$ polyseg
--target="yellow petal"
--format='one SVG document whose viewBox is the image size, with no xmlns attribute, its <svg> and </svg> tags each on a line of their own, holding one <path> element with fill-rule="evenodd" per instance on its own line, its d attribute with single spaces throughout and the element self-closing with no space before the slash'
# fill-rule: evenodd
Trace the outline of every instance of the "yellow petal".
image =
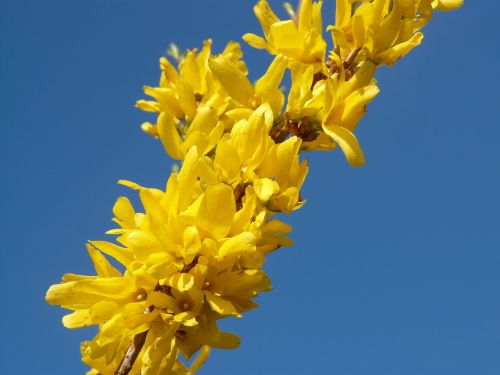
<svg viewBox="0 0 500 375">
<path fill-rule="evenodd" d="M 251 253 L 255 252 L 256 248 L 256 239 L 255 235 L 250 232 L 243 232 L 227 240 L 221 247 L 218 252 L 219 256 L 225 257 L 231 255 L 239 255 L 247 253 Z"/>
<path fill-rule="evenodd" d="M 463 4 L 463 0 L 434 0 L 432 3 L 433 8 L 437 10 L 444 11 L 448 11 L 456 9 L 462 6 Z"/>
<path fill-rule="evenodd" d="M 305 41 L 304 35 L 298 32 L 295 22 L 292 20 L 288 20 L 286 21 L 281 21 L 273 24 L 270 29 L 271 41 L 272 39 L 273 43 L 278 51 L 284 54 L 290 55 L 292 57 L 299 58 L 300 56 L 301 48 Z"/>
<path fill-rule="evenodd" d="M 411 37 L 408 41 L 398 44 L 391 48 L 375 56 L 376 60 L 384 64 L 391 66 L 401 58 L 410 52 L 412 49 L 420 44 L 423 38 L 423 33 L 418 32 Z"/>
<path fill-rule="evenodd" d="M 133 207 L 128 198 L 124 197 L 119 197 L 116 202 L 113 208 L 113 213 L 118 220 L 120 225 L 127 228 L 135 228 L 135 211 Z"/>
<path fill-rule="evenodd" d="M 142 110 L 148 112 L 157 112 L 155 113 L 161 112 L 162 108 L 160 104 L 152 101 L 138 100 L 136 103 L 136 107 L 137 107 Z"/>
<path fill-rule="evenodd" d="M 402 20 L 401 14 L 400 7 L 398 2 L 393 2 L 393 5 L 391 11 L 385 19 L 381 23 L 380 28 L 374 37 L 376 46 L 379 51 L 384 51 L 393 46 L 397 39 L 401 28 Z"/>
<path fill-rule="evenodd" d="M 231 226 L 236 209 L 233 191 L 228 185 L 222 184 L 208 186 L 206 190 L 202 196 L 186 210 L 180 215 L 196 224 L 199 228 L 209 233 L 213 238 L 218 239 L 223 238 L 228 232 Z"/>
<path fill-rule="evenodd" d="M 358 89 L 368 85 L 373 81 L 374 75 L 376 69 L 376 65 L 370 61 L 366 61 L 361 64 L 356 73 L 347 82 L 343 82 L 338 89 L 338 93 L 339 97 L 346 97 Z"/>
<path fill-rule="evenodd" d="M 179 80 L 176 85 L 176 93 L 178 97 L 178 102 L 180 107 L 188 119 L 193 119 L 196 113 L 196 105 L 194 93 L 192 87 L 187 84 L 181 80 Z"/>
<path fill-rule="evenodd" d="M 254 180 L 254 186 L 255 192 L 261 201 L 266 202 L 275 194 L 279 192 L 280 188 L 277 182 L 272 180 L 268 178 L 258 179 Z"/>
<path fill-rule="evenodd" d="M 187 152 L 190 148 L 196 147 L 200 155 L 204 155 L 208 151 L 209 143 L 209 136 L 206 134 L 199 131 L 191 131 L 186 138 L 182 146 L 183 152 Z"/>
<path fill-rule="evenodd" d="M 179 67 L 181 79 L 190 85 L 195 93 L 201 92 L 201 82 L 203 81 L 202 77 L 200 73 L 199 67 L 196 61 L 196 50 L 192 51 L 188 51 Z"/>
<path fill-rule="evenodd" d="M 175 68 L 165 57 L 161 57 L 159 61 L 161 70 L 162 70 L 163 74 L 168 82 L 176 82 L 179 80 L 179 76 L 176 69 Z"/>
<path fill-rule="evenodd" d="M 354 134 L 348 130 L 339 126 L 329 126 L 323 125 L 323 128 L 326 134 L 328 134 L 335 142 L 339 144 L 345 155 L 348 161 L 351 166 L 360 166 L 364 165 L 365 161 L 364 155 Z"/>
<path fill-rule="evenodd" d="M 91 317 L 93 324 L 100 324 L 112 318 L 113 315 L 116 314 L 119 309 L 119 304 L 114 301 L 104 300 L 97 303 L 91 307 L 90 312 Z"/>
<path fill-rule="evenodd" d="M 348 0 L 338 0 L 335 2 L 336 8 L 336 21 L 335 23 L 337 27 L 341 28 L 349 24 L 351 18 L 352 6 L 351 2 Z"/>
<path fill-rule="evenodd" d="M 132 182 L 133 181 L 123 180 L 118 180 L 118 184 L 120 184 L 128 187 L 135 190 L 141 190 L 142 188 L 141 186 L 136 183 Z"/>
<path fill-rule="evenodd" d="M 194 118 L 189 127 L 188 134 L 192 131 L 200 131 L 206 134 L 208 134 L 213 130 L 217 123 L 218 118 L 217 117 L 217 113 L 215 109 L 209 108 L 200 108 L 197 112 L 196 116 Z"/>
<path fill-rule="evenodd" d="M 354 39 L 354 47 L 357 48 L 362 48 L 365 43 L 366 39 L 366 30 L 363 17 L 357 10 L 352 20 L 352 28 Z M 364 2 L 364 4 L 360 6 L 360 8 L 364 5 L 368 4 Z"/>
<path fill-rule="evenodd" d="M 268 46 L 266 42 L 263 38 L 256 35 L 254 34 L 248 33 L 243 35 L 242 39 L 254 48 L 259 49 L 264 49 Z"/>
<path fill-rule="evenodd" d="M 253 190 L 253 187 L 247 187 L 245 191 L 245 200 L 241 209 L 235 214 L 233 224 L 231 228 L 230 235 L 236 235 L 246 230 L 247 229 L 253 215 L 254 215 L 257 203 L 257 199 L 256 195 Z"/>
<path fill-rule="evenodd" d="M 272 122 L 272 113 L 267 109 L 270 107 L 263 105 L 256 109 L 252 114 L 248 120 L 243 120 L 234 125 L 231 131 L 229 140 L 231 145 L 236 149 L 239 155 L 239 159 L 246 164 L 248 170 L 252 170 L 257 166 L 265 155 L 267 148 L 274 144 L 268 135 Z"/>
<path fill-rule="evenodd" d="M 247 105 L 250 104 L 254 96 L 254 88 L 243 72 L 240 71 L 236 65 L 225 58 L 221 56 L 213 57 L 209 60 L 209 67 L 220 82 L 224 89 L 233 99 L 239 103 Z"/>
<path fill-rule="evenodd" d="M 156 125 L 154 125 L 149 122 L 145 122 L 141 124 L 141 129 L 146 133 L 151 136 L 155 138 L 158 138 L 159 136 L 157 130 Z"/>
<path fill-rule="evenodd" d="M 106 258 L 102 255 L 100 251 L 93 247 L 89 244 L 86 245 L 87 249 L 92 260 L 94 264 L 97 275 L 101 277 L 118 277 L 122 276 L 120 272 L 116 268 L 112 266 Z"/>
<path fill-rule="evenodd" d="M 88 310 L 79 310 L 67 315 L 62 318 L 62 322 L 65 327 L 70 329 L 81 328 L 92 324 L 91 317 Z"/>
<path fill-rule="evenodd" d="M 121 313 L 123 319 L 123 323 L 127 328 L 132 330 L 145 328 L 149 328 L 148 326 L 160 313 L 159 309 L 148 310 L 149 312 L 145 311 L 145 306 L 144 302 L 140 302 L 136 303 L 130 303 L 124 306 Z"/>
<path fill-rule="evenodd" d="M 89 241 L 89 244 L 94 247 L 106 254 L 116 259 L 117 261 L 126 266 L 134 260 L 131 250 L 127 248 L 121 247 L 112 243 L 104 241 Z"/>
<path fill-rule="evenodd" d="M 137 257 L 143 258 L 152 253 L 159 252 L 163 251 L 163 247 L 156 236 L 152 233 L 148 231 L 138 230 L 132 230 L 127 232 L 119 238 L 120 242 L 125 244 L 132 249 Z"/>
<path fill-rule="evenodd" d="M 205 294 L 207 301 L 214 311 L 222 315 L 230 315 L 241 316 L 235 306 L 229 301 L 206 290 Z"/>
<path fill-rule="evenodd" d="M 310 29 L 311 25 L 312 15 L 312 0 L 302 0 L 300 3 L 299 15 L 298 20 L 298 30 L 302 32 L 306 32 Z"/>
<path fill-rule="evenodd" d="M 173 158 L 177 160 L 181 160 L 184 158 L 185 154 L 182 148 L 182 140 L 177 129 L 174 119 L 171 115 L 164 112 L 162 112 L 158 118 L 157 128 L 160 139 L 167 153 Z"/>
<path fill-rule="evenodd" d="M 368 103 L 372 101 L 379 92 L 378 86 L 374 85 L 370 85 L 365 87 L 358 89 L 347 98 L 344 110 L 342 116 L 342 123 L 350 121 L 351 118 L 355 116 L 360 112 L 365 113 L 365 107 Z M 348 129 L 350 130 L 354 130 L 354 127 Z M 347 128 L 345 124 L 342 125 Z"/>
<path fill-rule="evenodd" d="M 193 361 L 189 369 L 189 371 L 193 374 L 201 368 L 201 366 L 205 363 L 208 358 L 210 351 L 210 347 L 206 345 L 204 345 L 200 350 L 200 351 L 198 355 Z"/>
<path fill-rule="evenodd" d="M 295 187 L 289 187 L 283 192 L 279 195 L 271 198 L 269 206 L 268 206 L 271 211 L 277 212 L 282 211 L 286 213 L 290 213 L 294 209 L 295 209 L 298 204 L 299 196 L 299 189 Z"/>
<path fill-rule="evenodd" d="M 247 74 L 248 70 L 245 64 L 242 60 L 243 55 L 240 44 L 231 40 L 226 46 L 223 52 L 222 51 L 222 56 L 230 61 L 236 65 L 239 70 L 245 74 Z"/>
<path fill-rule="evenodd" d="M 254 7 L 254 12 L 260 23 L 266 38 L 269 38 L 269 30 L 271 25 L 279 21 L 278 17 L 274 13 L 266 0 L 260 0 Z"/>
<path fill-rule="evenodd" d="M 240 175 L 241 169 L 241 162 L 236 148 L 231 145 L 225 140 L 221 140 L 217 145 L 214 163 L 216 167 L 220 170 L 225 178 L 227 178 L 230 183 Z"/>
<path fill-rule="evenodd" d="M 199 251 L 201 247 L 201 240 L 199 234 L 199 232 L 195 226 L 190 226 L 184 230 L 183 237 L 183 244 L 182 248 L 181 255 L 184 259 L 186 264 L 191 263 L 196 255 Z"/>
<path fill-rule="evenodd" d="M 193 275 L 189 273 L 178 273 L 169 278 L 169 279 L 166 284 L 172 287 L 181 292 L 189 291 L 194 286 L 195 280 Z"/>
<path fill-rule="evenodd" d="M 75 281 L 65 282 L 61 284 L 52 285 L 46 293 L 46 301 L 50 304 L 56 304 L 73 309 L 87 309 L 104 299 L 113 300 L 117 300 L 131 298 L 136 288 L 121 277 L 114 277 L 112 278 L 105 278 L 87 279 Z"/>
<path fill-rule="evenodd" d="M 239 337 L 235 335 L 230 333 L 222 332 L 218 341 L 214 343 L 211 343 L 213 347 L 221 349 L 235 349 L 239 347 L 241 341 Z"/>
<path fill-rule="evenodd" d="M 147 301 L 147 305 L 162 308 L 167 306 L 169 301 L 166 294 L 159 292 L 154 291 L 149 293 L 148 294 Z"/>
<path fill-rule="evenodd" d="M 174 321 L 180 323 L 185 326 L 192 327 L 197 325 L 198 323 L 196 319 L 196 314 L 195 314 L 191 311 L 185 311 L 187 312 L 182 312 L 174 316 Z"/>
<path fill-rule="evenodd" d="M 288 60 L 279 54 L 273 61 L 264 76 L 257 81 L 255 88 L 256 96 L 260 98 L 262 102 L 270 105 L 275 116 L 279 116 L 281 112 L 281 109 L 284 103 L 284 94 L 279 88 L 288 64 Z"/>
<path fill-rule="evenodd" d="M 158 103 L 156 103 L 150 108 L 153 109 L 157 108 L 156 112 L 167 112 L 172 115 L 178 118 L 183 118 L 183 111 L 178 99 L 176 97 L 176 92 L 171 88 L 157 88 L 146 86 L 145 85 L 144 90 L 145 94 L 150 96 L 156 99 Z M 148 111 L 147 102 L 143 101 L 138 101 L 136 105 L 141 109 Z"/>
<path fill-rule="evenodd" d="M 144 354 L 142 357 L 142 366 L 140 372 L 143 375 L 148 375 L 169 374 L 174 364 L 177 357 L 177 349 L 175 345 L 175 340 L 173 337 L 176 330 L 176 325 L 173 325 L 167 329 L 154 326 L 154 328 L 149 331 L 146 342 L 144 346 Z"/>
</svg>

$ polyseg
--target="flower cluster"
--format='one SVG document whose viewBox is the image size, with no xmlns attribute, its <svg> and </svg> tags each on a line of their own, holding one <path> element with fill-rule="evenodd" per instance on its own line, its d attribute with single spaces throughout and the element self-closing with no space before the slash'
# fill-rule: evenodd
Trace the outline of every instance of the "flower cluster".
<svg viewBox="0 0 500 375">
<path fill-rule="evenodd" d="M 287 235 L 292 228 L 275 217 L 279 212 L 289 213 L 303 205 L 300 190 L 308 171 L 307 161 L 298 159 L 300 151 L 341 149 L 352 166 L 364 164 L 364 155 L 353 132 L 366 111 L 366 106 L 379 92 L 373 75 L 380 65 L 392 65 L 421 42 L 420 30 L 430 19 L 434 10 L 448 10 L 461 6 L 461 0 L 337 0 L 336 25 L 329 27 L 335 48 L 328 52 L 323 33 L 321 1 L 303 0 L 297 14 L 282 22 L 264 0 L 260 0 L 254 8 L 265 37 L 247 33 L 243 38 L 251 46 L 269 51 L 275 57 L 264 75 L 254 83 L 249 80 L 239 44 L 231 41 L 220 55 L 212 55 L 210 40 L 206 40 L 202 49 L 188 51 L 181 57 L 177 68 L 166 58 L 160 58 L 161 77 L 159 87 L 145 87 L 144 91 L 152 100 L 139 100 L 137 107 L 158 114 L 156 123 L 143 123 L 142 129 L 161 141 L 167 153 L 183 163 L 179 172 L 171 174 L 164 190 L 147 188 L 125 180 L 119 182 L 138 192 L 144 212 L 137 212 L 127 197 L 120 197 L 112 209 L 117 227 L 107 232 L 116 236 L 116 242 L 90 241 L 86 247 L 97 271 L 95 276 L 65 274 L 61 283 L 49 288 L 46 298 L 48 302 L 75 311 L 63 318 L 63 325 L 72 329 L 96 324 L 99 329 L 94 339 L 81 345 L 83 361 L 92 368 L 88 374 L 194 374 L 205 361 L 211 348 L 233 349 L 239 345 L 239 337 L 220 331 L 216 321 L 227 316 L 238 317 L 257 306 L 254 299 L 260 292 L 271 290 L 270 280 L 262 268 L 267 254 L 291 243 Z M 280 85 L 287 70 L 291 72 L 291 88 L 286 94 Z M 180 354 L 187 360 L 198 354 L 188 367 L 180 358 Z"/>
</svg>

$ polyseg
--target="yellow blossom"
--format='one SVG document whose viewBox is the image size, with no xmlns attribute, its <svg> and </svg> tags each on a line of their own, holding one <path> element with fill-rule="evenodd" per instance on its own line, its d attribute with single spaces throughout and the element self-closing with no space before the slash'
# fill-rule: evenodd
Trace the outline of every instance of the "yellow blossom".
<svg viewBox="0 0 500 375">
<path fill-rule="evenodd" d="M 287 59 L 280 55 L 276 57 L 265 74 L 257 81 L 254 87 L 245 75 L 238 69 L 236 65 L 222 55 L 210 59 L 209 65 L 214 74 L 219 80 L 222 86 L 229 96 L 235 101 L 235 105 L 244 108 L 248 108 L 249 112 L 262 104 L 266 104 L 270 106 L 274 113 L 279 114 L 284 102 L 284 96 L 279 87 L 287 67 Z"/>
<path fill-rule="evenodd" d="M 412 0 L 404 2 L 400 0 L 378 0 L 363 2 L 353 11 L 350 0 L 338 0 L 336 11 L 336 26 L 330 26 L 337 54 L 344 59 L 350 54 L 358 51 L 358 59 L 367 58 L 379 64 L 392 65 L 399 59 L 421 42 L 422 34 L 415 31 L 413 24 L 415 20 L 417 11 L 416 4 L 419 0 Z"/>
<path fill-rule="evenodd" d="M 433 10 L 449 10 L 459 7 L 464 2 L 459 0 L 433 0 L 388 0 L 356 1 L 353 9 L 352 0 L 338 0 L 336 4 L 336 22 L 335 26 L 329 26 L 329 30 L 331 30 L 337 54 L 344 59 L 351 53 L 356 52 L 358 60 L 365 59 L 371 60 L 377 64 L 383 64 L 392 65 L 422 42 L 423 35 L 419 30 L 431 19 Z"/>
<path fill-rule="evenodd" d="M 316 64 L 319 69 L 320 67 L 319 63 L 324 61 L 326 47 L 326 43 L 323 38 L 323 30 L 321 14 L 322 1 L 312 3 L 312 0 L 307 0 L 301 1 L 301 5 L 298 16 L 298 21 L 290 20 L 281 21 L 274 13 L 266 0 L 260 0 L 254 8 L 255 13 L 262 27 L 266 39 L 250 33 L 244 35 L 243 39 L 248 43 L 255 48 L 261 49 L 266 48 L 271 54 L 282 54 L 299 62 Z"/>
<path fill-rule="evenodd" d="M 208 153 L 212 149 L 227 125 L 220 117 L 230 108 L 230 99 L 221 87 L 219 81 L 215 78 L 208 65 L 211 54 L 211 41 L 207 40 L 199 54 L 196 49 L 188 52 L 179 65 L 179 71 L 165 58 L 160 58 L 160 65 L 162 72 L 159 87 L 144 87 L 145 94 L 153 97 L 155 101 L 138 100 L 137 106 L 143 110 L 159 114 L 157 124 L 147 122 L 142 125 L 143 130 L 156 138 L 160 138 L 167 152 L 175 159 L 182 160 L 190 147 L 196 145 L 202 153 Z M 237 69 L 243 76 L 247 71 L 246 66 L 241 60 L 242 54 L 238 43 L 230 42 L 221 55 Z"/>
<path fill-rule="evenodd" d="M 260 293 L 271 290 L 271 280 L 262 268 L 270 252 L 293 243 L 288 236 L 292 228 L 275 216 L 279 213 L 289 214 L 304 204 L 301 189 L 308 172 L 308 163 L 300 157 L 301 151 L 341 149 L 351 166 L 364 165 L 365 157 L 354 133 L 370 102 L 380 93 L 373 75 L 381 64 L 392 65 L 422 41 L 421 29 L 431 18 L 434 10 L 450 10 L 461 6 L 462 0 L 337 0 L 335 26 L 329 26 L 335 44 L 327 59 L 321 15 L 322 1 L 303 0 L 297 14 L 288 9 L 293 19 L 282 21 L 274 14 L 266 0 L 260 0 L 254 8 L 265 38 L 248 33 L 243 37 L 251 46 L 268 51 L 275 56 L 265 74 L 254 83 L 249 78 L 239 44 L 231 41 L 220 55 L 212 55 L 210 40 L 206 40 L 202 49 L 172 54 L 180 64 L 175 68 L 166 58 L 160 59 L 161 77 L 158 87 L 145 87 L 143 92 L 155 100 L 137 102 L 138 108 L 157 114 L 156 124 L 144 123 L 143 130 L 159 139 L 170 157 L 183 161 L 181 168 L 169 176 L 163 189 L 148 188 L 124 179 L 118 183 L 137 191 L 143 209 L 137 211 L 127 197 L 119 197 L 113 207 L 114 222 L 119 226 L 106 232 L 116 237 L 115 242 L 89 241 L 87 249 L 95 269 L 93 276 L 67 274 L 47 291 L 46 300 L 73 312 L 63 317 L 63 325 L 71 329 L 94 325 L 99 329 L 94 338 L 81 345 L 82 361 L 91 368 L 87 375 L 112 375 L 124 369 L 134 375 L 193 375 L 207 359 L 211 348 L 236 349 L 241 339 L 219 329 L 218 321 L 226 317 L 240 317 L 257 306 L 255 299 Z M 287 94 L 280 86 L 288 70 L 291 74 L 291 86 Z M 184 363 L 192 358 L 191 366 Z"/>
</svg>

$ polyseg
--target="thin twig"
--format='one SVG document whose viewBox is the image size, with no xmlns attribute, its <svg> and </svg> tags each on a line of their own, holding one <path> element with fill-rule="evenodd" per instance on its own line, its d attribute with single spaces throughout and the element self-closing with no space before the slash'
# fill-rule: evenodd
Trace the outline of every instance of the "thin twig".
<svg viewBox="0 0 500 375">
<path fill-rule="evenodd" d="M 348 55 L 344 61 L 344 67 L 345 69 L 349 69 L 358 55 L 361 50 L 361 48 L 357 48 L 357 49 L 352 50 Z"/>
<path fill-rule="evenodd" d="M 136 334 L 132 340 L 119 365 L 114 374 L 115 375 L 128 375 L 132 369 L 136 360 L 144 345 L 146 340 L 147 335 L 150 330 L 146 330 L 146 331 Z M 150 313 L 154 310 L 155 306 L 149 306 L 144 310 L 144 314 Z M 160 286 L 155 287 L 155 291 L 160 291 Z"/>
<path fill-rule="evenodd" d="M 132 368 L 138 356 L 144 345 L 149 330 L 148 330 L 135 335 L 130 345 L 120 363 L 116 371 L 115 370 L 115 375 L 128 375 Z"/>
</svg>

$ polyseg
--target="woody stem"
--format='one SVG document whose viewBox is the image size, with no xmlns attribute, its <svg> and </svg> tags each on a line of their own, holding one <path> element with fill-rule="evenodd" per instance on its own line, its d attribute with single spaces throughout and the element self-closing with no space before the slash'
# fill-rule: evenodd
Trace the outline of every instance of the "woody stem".
<svg viewBox="0 0 500 375">
<path fill-rule="evenodd" d="M 115 370 L 115 375 L 128 375 L 132 368 L 138 356 L 144 345 L 149 330 L 148 330 L 137 334 L 136 334 L 130 344 L 116 371 Z"/>
<path fill-rule="evenodd" d="M 133 367 L 135 362 L 145 343 L 149 330 L 136 334 L 133 338 L 119 365 L 114 374 L 115 375 L 128 375 Z M 144 314 L 151 313 L 155 308 L 152 304 L 144 310 Z M 162 291 L 161 286 L 157 285 L 154 291 Z"/>
</svg>

